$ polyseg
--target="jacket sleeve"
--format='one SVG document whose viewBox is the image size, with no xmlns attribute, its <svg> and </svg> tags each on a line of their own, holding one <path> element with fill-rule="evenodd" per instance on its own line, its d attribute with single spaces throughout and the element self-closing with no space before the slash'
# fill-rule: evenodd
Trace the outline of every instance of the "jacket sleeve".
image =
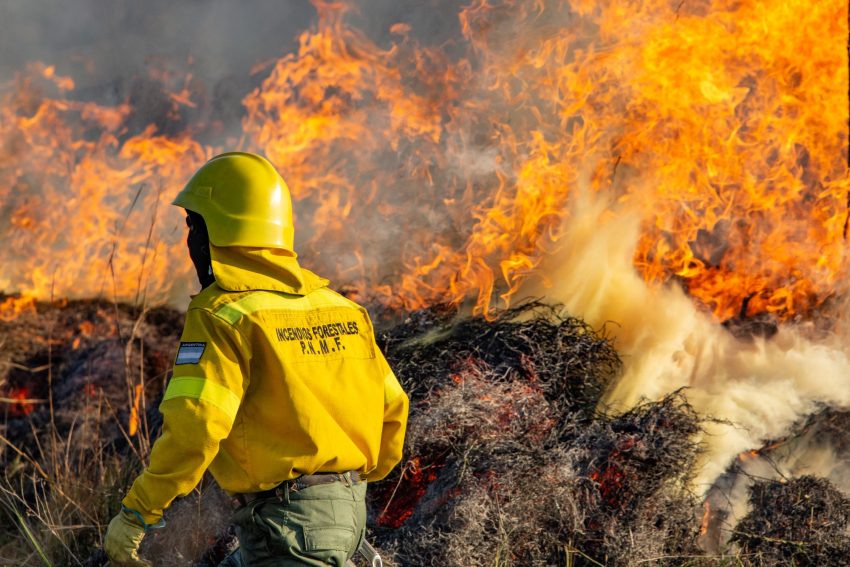
<svg viewBox="0 0 850 567">
<path fill-rule="evenodd" d="M 206 469 L 218 453 L 219 443 L 229 435 L 247 385 L 246 358 L 243 354 L 247 346 L 238 331 L 206 310 L 189 309 L 172 377 L 166 389 L 160 408 L 163 418 L 163 430 L 150 453 L 150 463 L 136 480 L 123 501 L 124 506 L 139 513 L 147 524 L 154 524 L 160 520 L 164 511 L 175 498 L 186 495 L 197 485 Z"/>
<path fill-rule="evenodd" d="M 381 369 L 384 374 L 384 413 L 379 455 L 376 467 L 366 475 L 368 481 L 375 481 L 383 479 L 401 460 L 409 408 L 409 400 L 382 353 L 376 348 Z"/>
</svg>

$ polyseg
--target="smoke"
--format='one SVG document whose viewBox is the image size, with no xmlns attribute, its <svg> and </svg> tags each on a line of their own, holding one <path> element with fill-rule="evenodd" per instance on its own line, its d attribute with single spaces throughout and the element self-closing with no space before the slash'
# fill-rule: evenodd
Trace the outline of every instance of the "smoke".
<svg viewBox="0 0 850 567">
<path fill-rule="evenodd" d="M 412 43 L 441 43 L 458 36 L 457 1 L 367 3 L 342 7 L 342 3 L 258 1 L 247 5 L 225 1 L 171 3 L 160 0 L 144 3 L 80 0 L 72 11 L 59 2 L 38 1 L 0 6 L 0 83 L 0 236 L 10 244 L 0 258 L 5 267 L 0 290 L 44 297 L 106 296 L 133 302 L 148 293 L 183 307 L 188 290 L 179 214 L 166 205 L 194 170 L 214 153 L 230 150 L 256 151 L 270 156 L 291 185 L 296 201 L 297 243 L 307 265 L 331 277 L 336 285 L 355 283 L 359 290 L 376 289 L 403 270 L 401 256 L 426 257 L 433 235 L 453 233 L 455 220 L 433 191 L 429 161 L 437 160 L 434 138 L 439 136 L 440 109 L 421 112 L 429 123 L 417 140 L 417 124 L 406 124 L 404 114 L 427 106 L 428 97 L 417 97 L 419 79 L 434 80 L 424 88 L 438 92 L 443 87 L 431 68 L 418 69 Z M 339 14 L 336 28 L 323 31 L 334 46 L 328 54 L 321 45 L 299 53 L 302 43 L 317 40 L 317 9 Z M 266 102 L 287 97 L 288 108 L 267 110 L 268 124 L 247 123 L 246 101 L 251 94 Z M 281 83 L 268 83 L 270 73 L 287 57 L 302 83 L 285 74 Z M 399 251 L 413 229 L 427 242 L 425 250 Z M 323 115 L 342 124 L 339 130 L 310 128 Z M 355 75 L 345 75 L 350 60 L 357 66 Z M 409 168 L 422 172 L 414 181 Z M 86 266 L 71 260 L 86 257 Z M 425 139 L 424 157 L 417 156 Z M 288 139 L 277 144 L 276 134 Z"/>
<path fill-rule="evenodd" d="M 180 62 L 191 60 L 192 71 L 207 80 L 216 81 L 228 76 L 243 75 L 256 64 L 271 57 L 278 57 L 294 48 L 298 34 L 316 15 L 307 0 L 280 3 L 273 0 L 255 0 L 248 5 L 221 0 L 180 2 L 157 0 L 141 3 L 124 0 L 75 0 L 71 10 L 68 3 L 52 0 L 34 0 L 25 2 L 5 2 L 0 5 L 2 28 L 0 35 L 0 78 L 5 81 L 34 60 L 56 65 L 60 73 L 73 75 L 85 88 L 103 81 L 121 81 L 144 75 L 153 59 L 157 58 Z"/>
<path fill-rule="evenodd" d="M 782 434 L 821 405 L 843 406 L 850 402 L 850 367 L 841 327 L 826 336 L 803 326 L 783 326 L 774 338 L 736 339 L 692 301 L 720 300 L 714 288 L 649 287 L 634 266 L 640 241 L 644 264 L 655 258 L 662 279 L 690 266 L 664 256 L 659 243 L 699 252 L 716 277 L 742 277 L 741 289 L 726 294 L 724 310 L 748 293 L 781 290 L 783 267 L 800 252 L 809 259 L 792 284 L 825 279 L 797 294 L 815 304 L 842 286 L 843 245 L 835 242 L 846 202 L 842 161 L 832 145 L 843 147 L 846 119 L 816 109 L 846 95 L 831 82 L 813 84 L 823 74 L 791 67 L 798 79 L 776 83 L 783 73 L 753 73 L 741 61 L 785 70 L 772 45 L 810 44 L 809 38 L 784 32 L 808 29 L 791 9 L 765 32 L 760 7 L 716 7 L 716 16 L 758 39 L 745 44 L 749 59 L 729 52 L 735 36 L 712 23 L 693 7 L 639 18 L 589 3 L 547 6 L 537 3 L 468 3 L 458 17 L 458 2 L 377 2 L 343 10 L 339 5 L 272 2 L 118 2 L 80 0 L 71 11 L 44 0 L 0 7 L 0 74 L 6 78 L 35 58 L 75 81 L 70 91 L 42 68 L 62 94 L 52 98 L 27 90 L 6 99 L 9 119 L 1 122 L 0 228 L 16 250 L 4 261 L 3 290 L 31 287 L 42 294 L 81 295 L 103 292 L 103 278 L 86 265 L 56 270 L 29 244 L 35 240 L 63 257 L 107 259 L 135 281 L 138 261 L 159 285 L 174 284 L 174 258 L 185 259 L 175 213 L 166 204 L 195 167 L 216 150 L 242 148 L 264 151 L 281 170 L 295 193 L 299 242 L 307 264 L 337 281 L 405 297 L 393 306 L 407 308 L 479 294 L 479 304 L 490 305 L 491 294 L 514 286 L 539 266 L 550 285 L 531 280 L 524 292 L 558 302 L 596 326 L 606 325 L 624 358 L 625 372 L 605 401 L 619 410 L 687 386 L 689 400 L 712 421 L 704 441 L 709 450 L 698 483 L 707 487 L 736 455 Z M 656 222 L 644 224 L 652 196 L 635 189 L 604 202 L 608 162 L 621 163 L 637 186 L 657 185 Z M 747 252 L 735 259 L 714 241 L 723 215 L 732 220 L 767 217 L 774 199 L 749 204 L 744 197 L 783 194 L 776 222 L 734 223 L 726 236 Z M 779 225 L 798 241 L 797 215 L 806 221 L 812 238 L 779 259 L 765 256 L 765 242 L 784 252 Z M 568 194 L 585 162 L 600 164 L 584 183 L 597 193 Z M 820 50 L 811 57 L 820 67 L 833 65 L 836 54 Z M 540 250 L 562 222 L 556 250 Z M 783 144 L 786 120 L 799 143 Z M 826 21 L 821 12 L 800 11 L 800 16 Z M 814 107 L 803 127 L 796 113 Z M 45 213 L 45 201 L 62 210 L 51 217 Z M 673 81 L 671 75 L 686 70 L 695 76 Z M 621 25 L 621 18 L 643 22 L 639 28 Z M 772 272 L 745 279 L 769 263 Z M 75 237 L 46 237 L 57 229 Z M 149 248 L 148 227 L 159 239 Z M 674 97 L 670 90 L 677 81 L 684 88 Z M 815 263 L 807 257 L 825 247 Z M 41 133 L 24 131 L 38 123 Z"/>
<path fill-rule="evenodd" d="M 810 426 L 803 434 L 778 442 L 776 446 L 760 453 L 746 453 L 740 456 L 733 467 L 717 479 L 705 496 L 712 516 L 708 523 L 716 525 L 714 536 L 705 539 L 704 543 L 707 551 L 717 551 L 719 544 L 726 542 L 732 535 L 731 528 L 739 523 L 751 511 L 749 492 L 754 483 L 766 480 L 784 482 L 807 475 L 827 479 L 834 486 L 845 494 L 850 494 L 850 465 L 845 438 L 847 433 L 832 436 L 816 423 L 823 420 L 822 415 L 831 415 L 827 412 L 815 418 L 815 424 Z M 842 427 L 846 433 L 846 414 L 839 414 Z"/>
<path fill-rule="evenodd" d="M 847 407 L 850 403 L 850 363 L 844 331 L 817 332 L 810 326 L 782 326 L 773 338 L 739 339 L 695 306 L 677 286 L 649 286 L 635 273 L 633 259 L 641 218 L 626 206 L 617 206 L 605 201 L 604 195 L 584 195 L 575 198 L 556 247 L 541 267 L 549 282 L 525 286 L 524 293 L 562 303 L 566 312 L 585 318 L 593 327 L 605 327 L 624 361 L 623 375 L 605 396 L 608 407 L 619 412 L 633 406 L 642 398 L 654 400 L 683 387 L 688 400 L 707 421 L 701 441 L 706 449 L 693 485 L 703 494 L 742 452 L 761 448 L 765 442 L 786 436 L 808 416 L 824 407 Z M 805 472 L 825 476 L 837 474 L 834 454 L 819 460 L 809 458 L 814 450 L 808 443 L 799 443 L 787 458 L 789 474 L 802 474 L 801 462 L 806 464 Z"/>
</svg>

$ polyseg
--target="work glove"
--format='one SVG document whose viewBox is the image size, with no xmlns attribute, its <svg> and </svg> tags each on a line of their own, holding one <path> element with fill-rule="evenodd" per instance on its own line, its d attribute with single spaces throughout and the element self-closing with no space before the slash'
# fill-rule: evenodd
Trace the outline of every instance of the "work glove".
<svg viewBox="0 0 850 567">
<path fill-rule="evenodd" d="M 104 550 L 114 566 L 126 567 L 153 567 L 152 563 L 139 557 L 138 548 L 145 534 L 146 528 L 141 518 L 123 509 L 110 522 L 107 529 L 104 545 Z"/>
</svg>

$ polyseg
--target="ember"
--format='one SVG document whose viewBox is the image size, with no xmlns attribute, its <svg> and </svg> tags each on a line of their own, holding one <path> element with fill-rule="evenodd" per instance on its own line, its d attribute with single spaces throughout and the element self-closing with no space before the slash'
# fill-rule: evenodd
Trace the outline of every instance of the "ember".
<svg viewBox="0 0 850 567">
<path fill-rule="evenodd" d="M 34 404 L 43 403 L 45 400 L 32 399 L 28 390 L 24 387 L 13 387 L 6 392 L 5 397 L 0 398 L 0 403 L 7 404 L 8 410 L 8 415 L 15 417 L 25 416 L 30 414 L 35 409 Z"/>
<path fill-rule="evenodd" d="M 558 315 L 555 308 L 532 302 L 498 314 L 491 320 L 461 317 L 454 309 L 443 307 L 418 311 L 380 335 L 388 357 L 411 394 L 413 403 L 404 463 L 387 481 L 372 488 L 369 504 L 373 539 L 393 565 L 488 565 L 497 554 L 506 565 L 581 563 L 623 566 L 660 557 L 701 556 L 700 540 L 713 532 L 708 510 L 687 487 L 700 447 L 694 440 L 701 422 L 680 392 L 616 416 L 599 412 L 599 402 L 605 386 L 620 373 L 620 362 L 610 342 L 579 320 Z M 96 455 L 126 459 L 142 449 L 157 425 L 156 408 L 168 363 L 161 364 L 164 349 L 174 350 L 181 316 L 163 309 L 140 314 L 123 307 L 110 314 L 101 303 L 73 302 L 60 306 L 41 304 L 26 320 L 30 329 L 52 328 L 54 339 L 70 345 L 83 317 L 93 322 L 85 349 L 54 348 L 56 433 L 74 442 L 73 460 L 81 465 Z M 214 566 L 235 543 L 226 526 L 228 498 L 207 480 L 197 493 L 176 503 L 168 512 L 167 521 L 187 528 L 148 538 L 142 550 L 165 567 L 182 565 L 192 557 L 199 565 Z M 51 463 L 48 430 L 34 440 L 29 423 L 45 424 L 50 410 L 42 403 L 28 415 L 8 415 L 3 434 L 16 446 Z M 39 361 L 36 343 L 0 323 L 0 338 L 16 355 L 13 361 Z M 145 374 L 145 397 L 113 378 L 140 369 Z M 100 491 L 115 499 L 123 490 L 120 478 Z M 126 428 L 136 409 L 139 428 L 134 438 Z M 19 454 L 7 447 L 0 456 L 7 465 Z M 145 343 L 145 356 L 126 347 L 140 340 Z M 86 566 L 102 566 L 104 557 L 92 553 Z M 783 449 L 787 443 L 764 446 L 763 454 Z M 112 332 L 117 328 L 126 342 L 118 342 Z M 751 554 L 755 542 L 741 542 Z M 830 518 L 832 508 L 826 508 L 822 518 Z M 125 334 L 135 326 L 138 335 Z M 821 427 L 836 423 L 831 417 Z"/>
<path fill-rule="evenodd" d="M 448 565 L 486 564 L 500 548 L 506 564 L 556 563 L 566 546 L 610 565 L 626 564 L 627 558 L 695 548 L 699 525 L 694 511 L 698 505 L 684 491 L 684 481 L 698 449 L 690 439 L 698 429 L 696 416 L 679 397 L 644 406 L 619 417 L 604 417 L 596 409 L 603 387 L 619 370 L 619 361 L 608 342 L 576 319 L 557 317 L 553 309 L 535 302 L 507 311 L 488 323 L 485 319 L 452 320 L 449 313 L 438 311 L 415 312 L 404 323 L 383 334 L 389 359 L 413 397 L 407 453 L 443 463 L 429 474 L 424 493 L 404 505 L 412 507 L 401 525 L 379 528 L 377 541 L 402 565 L 444 564 Z M 385 507 L 387 487 L 371 503 L 376 515 Z M 645 523 L 645 531 L 631 534 L 632 546 L 623 543 L 625 531 Z M 397 473 L 387 484 L 405 486 L 404 473 Z"/>
<path fill-rule="evenodd" d="M 419 457 L 413 457 L 404 466 L 397 482 L 380 485 L 370 496 L 378 503 L 386 502 L 376 520 L 378 526 L 398 529 L 410 518 L 417 504 L 425 494 L 430 484 L 437 480 L 439 471 L 446 463 L 438 462 L 422 466 Z"/>
<path fill-rule="evenodd" d="M 129 45 L 160 47 L 133 76 L 114 77 L 98 64 L 122 61 L 110 36 L 94 56 L 38 51 L 52 60 L 19 64 L 0 84 L 0 410 L 1 507 L 14 522 L 0 529 L 0 564 L 39 561 L 43 542 L 64 564 L 100 565 L 98 528 L 142 463 L 160 424 L 156 406 L 171 365 L 182 315 L 160 305 L 183 306 L 194 284 L 178 212 L 167 205 L 197 165 L 224 149 L 263 152 L 279 167 L 296 198 L 296 248 L 305 264 L 372 310 L 385 350 L 413 401 L 404 465 L 370 495 L 370 528 L 389 560 L 399 565 L 624 565 L 669 561 L 830 564 L 846 556 L 846 475 L 834 473 L 850 451 L 843 427 L 811 426 L 809 419 L 850 408 L 848 205 L 847 1 L 726 1 L 454 0 L 378 2 L 312 0 L 312 8 L 255 8 L 274 36 L 235 34 L 238 17 L 214 27 L 215 10 L 188 23 L 164 0 L 125 13 L 181 32 L 181 43 L 199 51 L 172 56 L 148 36 Z M 169 521 L 192 523 L 192 537 L 150 537 L 145 548 L 168 566 L 200 560 L 212 566 L 232 545 L 222 493 L 207 483 L 169 511 Z M 830 461 L 813 470 L 776 464 L 808 453 L 815 428 L 829 440 Z M 218 73 L 227 50 L 240 52 L 240 64 Z M 781 484 L 752 481 L 771 467 Z M 22 3 L 3 17 L 35 12 Z"/>
</svg>

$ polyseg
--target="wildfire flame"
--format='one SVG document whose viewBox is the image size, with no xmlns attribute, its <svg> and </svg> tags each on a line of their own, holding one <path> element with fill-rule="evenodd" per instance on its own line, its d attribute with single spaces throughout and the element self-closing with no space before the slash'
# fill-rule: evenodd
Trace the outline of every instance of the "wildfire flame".
<svg viewBox="0 0 850 567">
<path fill-rule="evenodd" d="M 173 224 L 163 222 L 166 198 L 164 180 L 185 178 L 205 156 L 200 145 L 185 135 L 177 139 L 156 135 L 152 128 L 131 136 L 123 125 L 133 111 L 127 104 L 114 107 L 72 100 L 67 94 L 74 89 L 73 79 L 57 76 L 53 68 L 37 64 L 19 75 L 0 100 L 0 201 L 5 222 L 0 229 L 6 245 L 0 255 L 4 269 L 0 279 L 0 290 L 22 291 L 28 296 L 40 298 L 104 295 L 139 301 L 148 287 L 159 291 L 187 274 L 171 258 L 182 235 L 168 237 Z"/>
<path fill-rule="evenodd" d="M 35 311 L 35 298 L 31 296 L 23 296 L 19 298 L 10 297 L 0 303 L 0 321 L 10 322 L 16 320 L 22 313 Z"/>
<path fill-rule="evenodd" d="M 833 297 L 847 294 L 848 269 L 843 233 L 847 210 L 846 4 L 837 0 L 768 2 L 715 0 L 610 2 L 472 1 L 458 13 L 461 36 L 449 45 L 427 45 L 407 23 L 391 27 L 389 40 L 378 43 L 347 23 L 348 3 L 316 1 L 317 23 L 300 36 L 298 50 L 253 71 L 268 74 L 245 98 L 242 141 L 216 140 L 200 123 L 171 134 L 151 126 L 133 132 L 138 119 L 130 102 L 111 107 L 74 98 L 75 81 L 45 64 L 34 64 L 3 90 L 0 99 L 0 231 L 5 243 L 0 289 L 40 298 L 104 294 L 133 301 L 187 291 L 189 277 L 178 213 L 166 205 L 195 168 L 221 148 L 263 151 L 281 169 L 297 202 L 297 245 L 307 264 L 363 296 L 380 298 L 390 307 L 411 309 L 437 301 L 474 301 L 474 312 L 487 314 L 500 298 L 507 303 L 534 271 L 554 243 L 577 186 L 606 193 L 643 211 L 645 222 L 633 263 L 646 282 L 679 282 L 696 302 L 721 321 L 739 312 L 746 298 L 749 312 L 772 312 L 782 319 L 808 315 Z M 174 110 L 201 103 L 190 73 L 155 75 Z"/>
</svg>

